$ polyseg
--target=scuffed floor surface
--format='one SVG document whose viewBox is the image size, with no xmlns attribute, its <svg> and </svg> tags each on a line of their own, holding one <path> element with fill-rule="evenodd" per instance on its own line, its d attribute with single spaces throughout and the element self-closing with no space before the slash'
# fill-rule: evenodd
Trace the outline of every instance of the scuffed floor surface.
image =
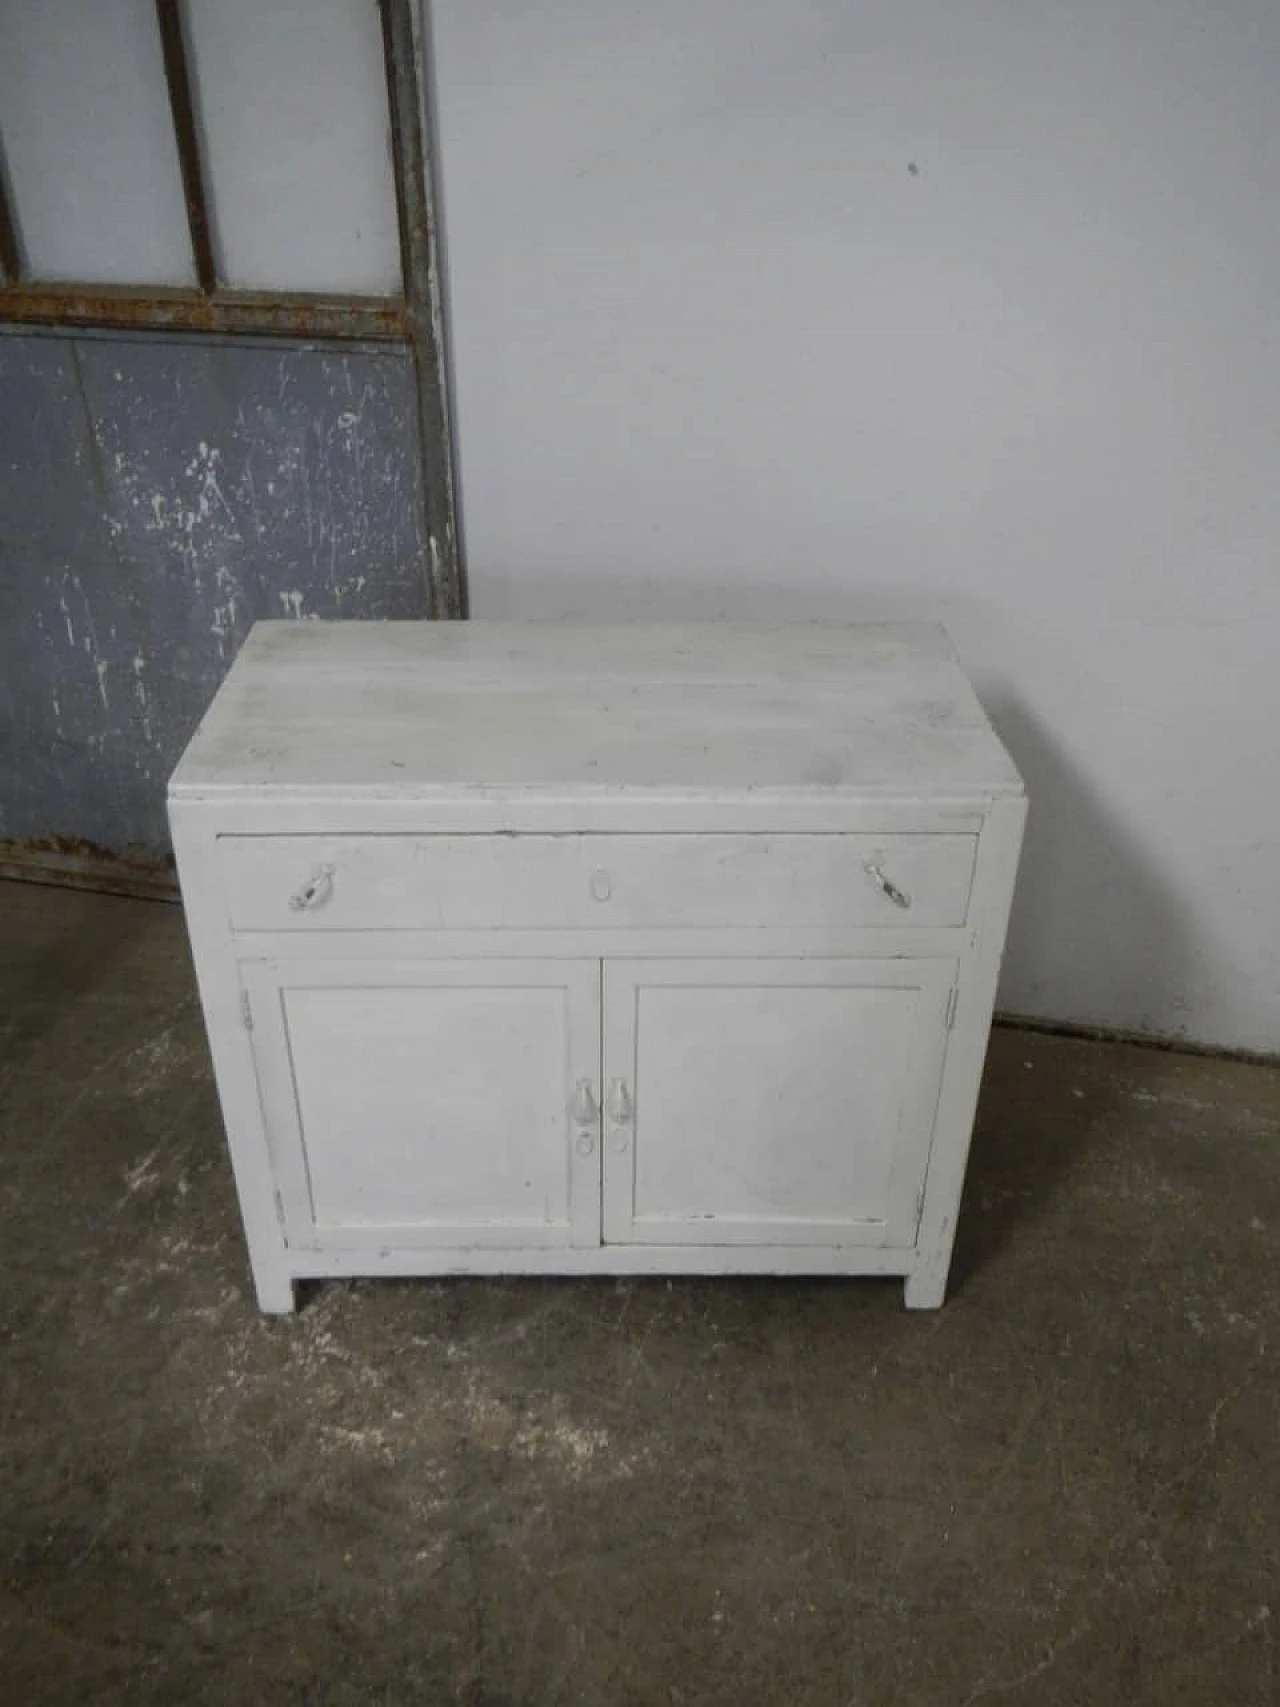
<svg viewBox="0 0 1280 1707">
<path fill-rule="evenodd" d="M 0 1563 L 0 1700 L 17 1703 L 403 1704 L 790 1707 L 971 1707 L 987 1704 L 1274 1707 L 1280 1696 L 1280 1072 L 1003 1030 L 993 1041 L 950 1305 L 937 1315 L 904 1314 L 899 1286 L 874 1282 L 374 1283 L 317 1287 L 296 1320 L 262 1320 L 252 1305 L 180 915 L 174 908 L 0 883 Z"/>
</svg>

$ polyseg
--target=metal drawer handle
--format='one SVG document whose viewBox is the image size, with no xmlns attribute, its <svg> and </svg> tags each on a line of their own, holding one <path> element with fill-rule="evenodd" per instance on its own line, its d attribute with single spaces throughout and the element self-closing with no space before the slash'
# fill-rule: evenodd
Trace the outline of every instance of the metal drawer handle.
<svg viewBox="0 0 1280 1707">
<path fill-rule="evenodd" d="M 334 865 L 321 865 L 313 874 L 306 884 L 289 898 L 289 908 L 294 912 L 313 909 L 321 906 L 328 900 L 332 890 L 334 871 Z"/>
<path fill-rule="evenodd" d="M 865 870 L 877 883 L 890 901 L 900 908 L 907 909 L 911 906 L 911 897 L 889 878 L 878 861 L 866 862 Z"/>
</svg>

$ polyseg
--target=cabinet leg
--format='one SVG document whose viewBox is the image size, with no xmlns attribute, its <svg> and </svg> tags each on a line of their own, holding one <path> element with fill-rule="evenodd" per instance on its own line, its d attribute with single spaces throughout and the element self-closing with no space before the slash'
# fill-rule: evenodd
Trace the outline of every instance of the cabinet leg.
<svg viewBox="0 0 1280 1707">
<path fill-rule="evenodd" d="M 904 1285 L 904 1305 L 909 1310 L 939 1309 L 944 1300 L 946 1288 L 946 1275 L 926 1270 L 907 1276 Z"/>
<path fill-rule="evenodd" d="M 295 1283 L 291 1276 L 276 1266 L 255 1265 L 253 1274 L 256 1297 L 260 1311 L 265 1314 L 280 1315 L 293 1314 L 296 1308 Z"/>
</svg>

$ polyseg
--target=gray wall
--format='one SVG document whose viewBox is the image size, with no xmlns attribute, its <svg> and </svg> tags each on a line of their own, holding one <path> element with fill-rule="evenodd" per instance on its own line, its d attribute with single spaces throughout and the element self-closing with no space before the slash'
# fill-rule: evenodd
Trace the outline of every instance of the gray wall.
<svg viewBox="0 0 1280 1707">
<path fill-rule="evenodd" d="M 945 621 L 1028 779 L 1032 811 L 1001 1001 L 1014 1010 L 1274 1050 L 1280 1047 L 1280 668 L 1280 336 L 1280 224 L 1280 7 L 1272 0 L 859 0 L 540 0 L 432 0 L 463 515 L 474 614 L 933 616 Z"/>
<path fill-rule="evenodd" d="M 260 617 L 426 617 L 419 449 L 411 363 L 403 350 L 387 347 L 308 347 L 163 336 L 9 334 L 0 336 L 0 840 L 71 836 L 113 850 L 165 851 L 164 786 L 168 773 L 253 621 Z"/>
</svg>

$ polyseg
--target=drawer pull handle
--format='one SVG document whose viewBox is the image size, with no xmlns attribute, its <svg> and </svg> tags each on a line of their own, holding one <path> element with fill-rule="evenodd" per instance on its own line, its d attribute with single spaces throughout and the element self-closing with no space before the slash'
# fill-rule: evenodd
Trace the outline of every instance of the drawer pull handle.
<svg viewBox="0 0 1280 1707">
<path fill-rule="evenodd" d="M 911 906 L 911 897 L 894 883 L 887 875 L 878 861 L 871 861 L 866 864 L 865 870 L 874 879 L 891 902 L 900 908 L 907 909 Z"/>
<path fill-rule="evenodd" d="M 607 1103 L 607 1112 L 610 1120 L 623 1126 L 631 1121 L 633 1110 L 631 1098 L 624 1080 L 618 1077 L 611 1082 Z"/>
<path fill-rule="evenodd" d="M 334 865 L 324 865 L 319 867 L 305 885 L 291 896 L 288 903 L 291 910 L 296 912 L 313 909 L 323 905 L 328 899 L 332 891 L 334 870 Z"/>
<path fill-rule="evenodd" d="M 599 1118 L 599 1111 L 590 1081 L 583 1079 L 578 1081 L 570 1105 L 570 1116 L 575 1125 L 585 1127 L 593 1125 Z M 588 1149 L 584 1154 L 590 1153 Z"/>
</svg>

